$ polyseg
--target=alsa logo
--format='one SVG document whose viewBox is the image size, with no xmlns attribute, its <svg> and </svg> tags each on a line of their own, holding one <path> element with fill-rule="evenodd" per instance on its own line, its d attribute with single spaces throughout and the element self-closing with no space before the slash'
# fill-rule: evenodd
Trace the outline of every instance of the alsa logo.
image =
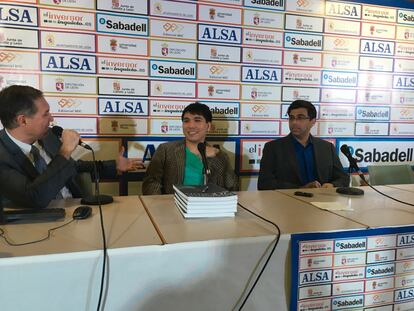
<svg viewBox="0 0 414 311">
<path fill-rule="evenodd" d="M 242 81 L 252 81 L 266 83 L 281 83 L 281 69 L 277 68 L 254 67 L 246 67 L 248 66 L 244 67 L 243 66 Z"/>
<path fill-rule="evenodd" d="M 332 270 L 328 270 L 324 271 L 315 271 L 303 273 L 300 274 L 300 285 L 312 283 L 316 283 L 331 282 L 332 280 Z"/>
<path fill-rule="evenodd" d="M 119 115 L 146 115 L 147 107 L 148 105 L 146 100 L 132 99 L 119 99 L 121 100 L 113 99 L 99 99 L 99 108 L 100 114 Z"/>
<path fill-rule="evenodd" d="M 395 301 L 397 302 L 399 301 L 410 300 L 414 298 L 414 288 L 406 288 L 408 289 L 403 289 L 395 291 L 394 298 L 395 296 Z"/>
<path fill-rule="evenodd" d="M 414 76 L 407 76 L 397 75 L 393 77 L 393 87 L 396 88 L 413 88 L 414 86 Z"/>
<path fill-rule="evenodd" d="M 0 7 L 0 23 L 20 25 L 31 26 L 37 26 L 37 13 L 35 8 L 27 7 L 11 6 L 5 5 Z"/>
<path fill-rule="evenodd" d="M 358 6 L 350 5 L 341 3 L 337 3 L 331 2 L 332 3 L 327 3 L 326 10 L 326 15 L 335 16 L 340 16 L 354 18 L 359 18 L 360 16 L 360 7 Z"/>
<path fill-rule="evenodd" d="M 241 43 L 241 28 L 222 27 L 210 25 L 199 25 L 199 40 L 204 41 L 210 41 L 228 43 Z"/>
<path fill-rule="evenodd" d="M 364 54 L 388 55 L 394 55 L 394 49 L 395 43 L 393 42 L 389 42 L 370 40 L 361 40 L 360 52 Z"/>
<path fill-rule="evenodd" d="M 42 65 L 42 71 L 50 71 L 73 72 L 91 73 L 90 74 L 96 73 L 95 66 L 96 61 L 94 56 L 78 55 L 75 56 L 67 54 L 57 54 L 41 53 Z"/>
<path fill-rule="evenodd" d="M 414 234 L 407 234 L 403 235 L 399 235 L 397 238 L 397 245 L 399 246 L 403 246 L 414 245 Z"/>
</svg>

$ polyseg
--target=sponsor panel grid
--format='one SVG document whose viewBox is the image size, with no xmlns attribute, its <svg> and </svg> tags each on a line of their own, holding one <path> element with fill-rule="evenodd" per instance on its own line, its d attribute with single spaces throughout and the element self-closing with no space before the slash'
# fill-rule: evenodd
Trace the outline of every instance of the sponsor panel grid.
<svg viewBox="0 0 414 311">
<path fill-rule="evenodd" d="M 290 310 L 310 311 L 335 310 L 410 310 L 404 307 L 414 304 L 414 241 L 414 226 L 407 227 L 372 229 L 342 232 L 296 234 L 292 235 L 292 280 Z"/>
<path fill-rule="evenodd" d="M 82 130 L 99 140 L 101 135 L 140 139 L 145 135 L 158 139 L 166 136 L 170 139 L 181 137 L 180 114 L 186 105 L 197 100 L 206 103 L 211 109 L 216 120 L 211 133 L 212 139 L 225 140 L 252 147 L 234 149 L 235 159 L 244 159 L 239 163 L 233 163 L 241 174 L 252 175 L 258 172 L 261 154 L 251 163 L 252 149 L 257 143 L 283 136 L 289 132 L 286 109 L 290 102 L 298 99 L 309 100 L 317 106 L 319 120 L 311 133 L 330 140 L 338 146 L 341 138 L 354 138 L 355 142 L 363 142 L 375 135 L 383 143 L 414 136 L 414 9 L 345 1 L 243 0 L 151 0 L 145 1 L 109 0 L 43 0 L 39 1 L 9 1 L 0 3 L 0 88 L 17 83 L 41 88 L 51 105 L 51 112 L 65 119 L 65 125 L 77 129 L 79 116 L 95 117 L 97 122 L 84 123 Z M 363 169 L 373 162 L 367 157 L 362 159 L 355 154 Z M 398 157 L 398 162 L 414 164 L 408 150 L 406 157 Z M 383 156 L 379 162 L 392 162 Z M 342 162 L 346 167 L 347 161 L 341 157 Z"/>
</svg>

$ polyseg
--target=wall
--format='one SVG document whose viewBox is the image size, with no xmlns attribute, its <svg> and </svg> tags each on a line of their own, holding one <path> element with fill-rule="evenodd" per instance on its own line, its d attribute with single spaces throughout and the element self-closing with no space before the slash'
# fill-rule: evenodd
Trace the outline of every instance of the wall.
<svg viewBox="0 0 414 311">
<path fill-rule="evenodd" d="M 262 148 L 266 141 L 285 135 L 289 132 L 286 111 L 288 104 L 295 99 L 307 99 L 316 104 L 319 116 L 313 134 L 324 138 L 339 146 L 345 143 L 351 146 L 362 167 L 381 162 L 413 164 L 414 135 L 414 6 L 408 1 L 393 2 L 396 7 L 384 7 L 387 1 L 365 1 L 361 3 L 316 0 L 312 1 L 253 0 L 171 1 L 96 0 L 26 0 L 0 3 L 0 88 L 12 84 L 28 84 L 43 90 L 49 102 L 57 124 L 63 127 L 76 129 L 97 149 L 99 158 L 113 157 L 121 144 L 127 147 L 129 156 L 142 157 L 147 165 L 158 143 L 181 137 L 181 122 L 179 117 L 184 106 L 196 99 L 210 105 L 214 115 L 213 129 L 209 139 L 228 151 L 242 180 L 243 189 L 255 188 Z M 108 192 L 137 193 L 143 172 L 123 176 L 119 188 L 117 182 L 108 182 Z M 76 156 L 89 157 L 82 150 Z"/>
</svg>

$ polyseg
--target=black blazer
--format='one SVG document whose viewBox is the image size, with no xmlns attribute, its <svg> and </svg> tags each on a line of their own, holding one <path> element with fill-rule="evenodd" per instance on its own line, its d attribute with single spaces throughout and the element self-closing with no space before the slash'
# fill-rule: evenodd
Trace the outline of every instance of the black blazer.
<svg viewBox="0 0 414 311">
<path fill-rule="evenodd" d="M 0 196 L 11 201 L 20 207 L 29 208 L 42 208 L 47 206 L 56 196 L 64 186 L 68 187 L 74 197 L 82 197 L 82 192 L 80 186 L 76 183 L 75 178 L 78 172 L 93 172 L 93 162 L 69 159 L 69 160 L 58 154 L 61 144 L 60 140 L 50 131 L 40 142 L 41 142 L 45 150 L 51 158 L 46 170 L 40 175 L 30 161 L 21 150 L 9 137 L 3 128 L 0 132 Z M 111 177 L 116 175 L 115 161 L 98 161 L 98 170 Z"/>
<path fill-rule="evenodd" d="M 258 190 L 264 190 L 298 188 L 302 186 L 300 177 L 299 168 L 293 143 L 291 133 L 288 136 L 275 140 L 266 143 L 263 151 L 263 155 L 261 160 L 258 184 Z M 349 186 L 349 176 L 344 171 L 334 147 L 331 143 L 312 136 L 316 172 L 318 181 L 322 184 L 327 183 L 331 183 L 336 187 L 344 186 Z"/>
</svg>

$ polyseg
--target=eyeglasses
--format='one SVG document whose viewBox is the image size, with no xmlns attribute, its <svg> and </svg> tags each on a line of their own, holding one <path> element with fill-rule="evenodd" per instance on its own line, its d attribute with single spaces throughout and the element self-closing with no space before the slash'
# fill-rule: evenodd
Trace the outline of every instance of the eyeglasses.
<svg viewBox="0 0 414 311">
<path fill-rule="evenodd" d="M 295 116 L 293 115 L 289 115 L 289 121 L 295 121 L 293 120 L 302 121 L 310 119 L 310 117 L 303 115 L 299 115 Z"/>
</svg>

